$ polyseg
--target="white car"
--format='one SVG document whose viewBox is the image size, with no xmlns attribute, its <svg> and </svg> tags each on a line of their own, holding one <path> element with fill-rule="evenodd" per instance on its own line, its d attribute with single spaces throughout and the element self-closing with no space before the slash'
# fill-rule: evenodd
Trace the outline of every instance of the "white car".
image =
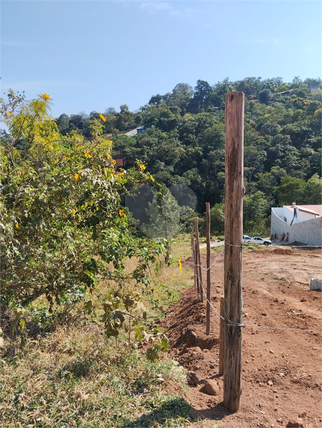
<svg viewBox="0 0 322 428">
<path fill-rule="evenodd" d="M 266 246 L 271 245 L 271 241 L 266 239 L 264 239 L 260 237 L 255 237 L 251 238 L 250 242 L 264 245 Z"/>
<path fill-rule="evenodd" d="M 244 243 L 251 242 L 251 237 L 250 237 L 247 235 L 243 235 L 243 241 Z"/>
</svg>

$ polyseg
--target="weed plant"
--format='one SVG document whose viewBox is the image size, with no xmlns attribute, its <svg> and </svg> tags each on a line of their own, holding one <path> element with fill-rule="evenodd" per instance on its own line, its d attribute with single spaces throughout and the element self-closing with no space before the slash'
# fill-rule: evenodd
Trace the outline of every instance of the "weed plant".
<svg viewBox="0 0 322 428">
<path fill-rule="evenodd" d="M 190 409 L 188 403 L 182 398 L 186 383 L 186 375 L 183 368 L 163 354 L 162 358 L 151 361 L 144 356 L 148 344 L 141 344 L 127 331 L 122 331 L 117 339 L 107 337 L 100 319 L 102 311 L 94 311 L 89 315 L 84 312 L 84 302 L 79 302 L 72 307 L 60 308 L 56 313 L 49 315 L 45 307 L 45 299 L 40 298 L 30 313 L 34 315 L 29 319 L 23 338 L 18 331 L 13 335 L 5 328 L 5 345 L 0 352 L 1 387 L 0 398 L 1 428 L 60 428 L 167 427 L 178 428 L 186 425 Z M 156 327 L 158 319 L 163 317 L 167 308 L 180 297 L 180 291 L 193 283 L 191 269 L 179 268 L 179 260 L 190 256 L 190 236 L 186 235 L 180 238 L 173 252 L 173 263 L 168 267 L 160 266 L 159 272 L 154 272 L 149 286 L 134 290 L 141 294 L 141 299 L 148 313 L 145 323 L 147 331 Z M 100 299 L 116 291 L 108 281 L 102 281 L 98 289 Z M 134 291 L 130 284 L 122 286 L 124 292 Z M 92 294 L 90 297 L 95 307 L 95 298 Z M 135 259 L 127 262 L 133 264 Z"/>
<path fill-rule="evenodd" d="M 165 357 L 161 361 L 152 362 L 142 356 L 142 352 L 123 342 L 118 345 L 112 344 L 107 341 L 103 331 L 97 324 L 89 324 L 80 328 L 59 327 L 56 331 L 36 340 L 28 340 L 23 350 L 15 349 L 12 342 L 11 351 L 1 358 L 1 378 L 0 405 L 2 428 L 35 427 L 57 428 L 70 427 L 112 427 L 149 427 L 153 421 L 159 427 L 178 427 L 183 426 L 189 411 L 189 406 L 181 397 L 165 391 L 168 381 L 175 382 L 179 391 L 185 386 L 185 372 L 176 363 Z"/>
</svg>

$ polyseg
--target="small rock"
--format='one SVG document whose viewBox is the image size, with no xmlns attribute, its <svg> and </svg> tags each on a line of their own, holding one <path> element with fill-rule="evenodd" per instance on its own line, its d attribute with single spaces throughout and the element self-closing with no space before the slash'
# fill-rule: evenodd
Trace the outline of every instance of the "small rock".
<svg viewBox="0 0 322 428">
<path fill-rule="evenodd" d="M 286 426 L 288 428 L 304 428 L 304 426 L 302 422 L 294 421 L 289 421 Z"/>
<path fill-rule="evenodd" d="M 194 372 L 189 372 L 188 375 L 188 384 L 192 385 L 193 386 L 197 386 L 199 382 L 199 380 L 197 376 Z"/>
<path fill-rule="evenodd" d="M 272 354 L 274 354 L 274 351 L 272 350 L 268 351 Z"/>
<path fill-rule="evenodd" d="M 210 369 L 214 369 L 215 368 L 214 364 L 210 364 L 209 368 L 210 366 Z"/>
<path fill-rule="evenodd" d="M 218 395 L 220 390 L 219 386 L 218 386 L 217 382 L 212 379 L 206 379 L 204 382 L 205 389 L 208 394 L 213 395 Z"/>
<path fill-rule="evenodd" d="M 275 389 L 274 388 L 273 393 L 277 393 L 277 390 Z"/>
<path fill-rule="evenodd" d="M 267 384 L 270 386 L 274 385 L 272 384 L 274 383 L 270 380 L 268 380 Z"/>
<path fill-rule="evenodd" d="M 304 418 L 306 416 L 306 412 L 303 412 L 299 414 L 298 417 L 300 418 Z"/>
<path fill-rule="evenodd" d="M 277 419 L 277 422 L 281 424 L 283 423 L 283 419 L 282 418 L 278 418 L 280 419 Z"/>
<path fill-rule="evenodd" d="M 286 375 L 283 373 L 279 373 L 280 376 L 283 377 Z"/>
</svg>

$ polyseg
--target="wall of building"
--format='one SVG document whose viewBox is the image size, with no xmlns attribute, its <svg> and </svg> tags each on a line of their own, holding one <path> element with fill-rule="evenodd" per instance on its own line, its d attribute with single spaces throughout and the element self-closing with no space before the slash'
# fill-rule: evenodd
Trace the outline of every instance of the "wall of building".
<svg viewBox="0 0 322 428">
<path fill-rule="evenodd" d="M 285 205 L 283 208 L 274 208 L 276 214 L 280 217 L 285 221 L 285 217 L 289 226 L 292 221 L 294 216 L 293 210 L 288 209 Z M 295 220 L 294 218 L 294 223 L 310 220 L 315 218 L 316 217 L 314 214 L 305 212 L 305 211 L 298 210 L 298 216 Z M 281 211 L 276 211 L 279 210 L 283 210 L 283 212 Z"/>
<path fill-rule="evenodd" d="M 276 235 L 276 239 L 284 240 L 290 243 L 297 242 L 301 242 L 310 246 L 322 246 L 322 218 L 320 217 L 313 219 L 294 224 L 290 227 L 281 217 L 281 208 L 271 208 L 271 234 L 273 241 Z"/>
<path fill-rule="evenodd" d="M 314 214 L 299 210 L 298 221 L 300 222 L 310 220 L 315 218 L 316 216 Z"/>
</svg>

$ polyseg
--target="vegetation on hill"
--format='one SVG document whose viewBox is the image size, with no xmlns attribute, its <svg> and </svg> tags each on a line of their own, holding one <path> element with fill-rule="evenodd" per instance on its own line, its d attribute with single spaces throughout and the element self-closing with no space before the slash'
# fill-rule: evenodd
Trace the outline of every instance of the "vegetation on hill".
<svg viewBox="0 0 322 428">
<path fill-rule="evenodd" d="M 187 84 L 179 83 L 170 93 L 154 95 L 138 112 L 132 114 L 124 104 L 118 112 L 109 108 L 105 113 L 104 133 L 113 135 L 115 153 L 122 157 L 124 168 L 132 166 L 136 159 L 140 159 L 158 182 L 167 186 L 184 185 L 192 189 L 197 196 L 197 213 L 204 214 L 206 201 L 221 210 L 224 201 L 225 95 L 232 90 L 245 92 L 245 183 L 246 187 L 245 208 L 245 230 L 258 232 L 269 225 L 270 207 L 295 202 L 303 204 L 321 204 L 321 126 L 322 122 L 321 93 L 321 79 L 309 78 L 303 81 L 296 77 L 291 83 L 285 83 L 281 78 L 263 79 L 250 77 L 236 83 L 226 79 L 212 86 L 206 81 L 198 80 L 194 89 Z M 62 133 L 75 128 L 75 117 L 63 115 L 57 119 L 57 124 Z M 120 134 L 143 124 L 146 131 L 133 138 Z M 88 118 L 84 116 L 77 130 L 84 135 L 89 135 L 85 122 L 99 114 L 92 112 Z M 214 226 L 213 232 L 223 233 L 222 226 Z"/>
</svg>

